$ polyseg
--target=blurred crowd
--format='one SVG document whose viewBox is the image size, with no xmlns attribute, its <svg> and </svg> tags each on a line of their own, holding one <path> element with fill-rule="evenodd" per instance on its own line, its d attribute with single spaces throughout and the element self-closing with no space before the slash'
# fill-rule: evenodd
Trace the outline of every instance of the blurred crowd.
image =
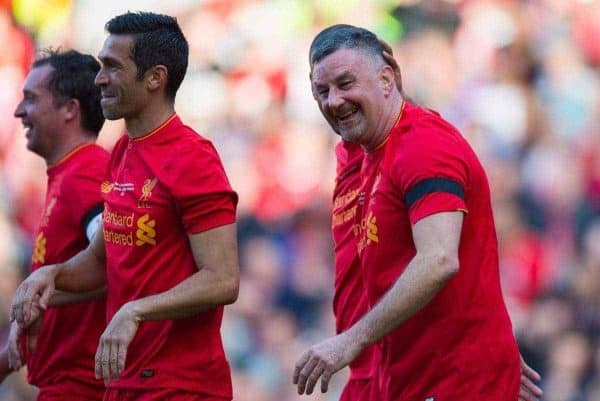
<svg viewBox="0 0 600 401">
<path fill-rule="evenodd" d="M 333 268 L 330 211 L 335 162 L 333 148 L 337 140 L 320 115 L 309 89 L 307 53 L 310 41 L 320 29 L 334 23 L 350 23 L 371 29 L 391 44 L 402 71 L 405 90 L 414 102 L 436 110 L 459 128 L 478 153 L 489 175 L 498 236 L 503 290 L 523 356 L 543 377 L 544 401 L 600 401 L 600 100 L 600 1 L 596 0 L 343 0 L 190 0 L 174 2 L 148 1 L 0 0 L 0 42 L 8 44 L 0 55 L 0 337 L 0 345 L 7 339 L 7 314 L 13 292 L 29 268 L 33 231 L 41 214 L 46 179 L 43 161 L 26 150 L 22 129 L 12 114 L 20 98 L 22 82 L 37 49 L 61 46 L 97 54 L 104 37 L 103 22 L 126 10 L 149 9 L 177 16 L 191 45 L 190 67 L 177 99 L 177 109 L 184 121 L 215 142 L 234 188 L 240 193 L 239 232 L 242 280 L 238 302 L 226 309 L 223 336 L 233 375 L 235 401 L 285 401 L 299 399 L 291 382 L 293 363 L 307 345 L 334 333 L 332 308 Z M 35 390 L 27 385 L 23 371 L 0 386 L 0 400 L 23 401 L 35 399 Z M 100 143 L 109 149 L 124 130 L 122 122 L 109 122 L 101 132 Z M 336 400 L 346 375 L 340 373 L 329 394 L 309 396 L 314 400 Z"/>
</svg>

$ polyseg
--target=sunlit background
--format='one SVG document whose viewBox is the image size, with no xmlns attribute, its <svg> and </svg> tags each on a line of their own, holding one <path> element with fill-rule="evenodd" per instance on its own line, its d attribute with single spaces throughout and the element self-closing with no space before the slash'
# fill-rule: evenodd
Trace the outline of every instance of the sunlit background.
<svg viewBox="0 0 600 401">
<path fill-rule="evenodd" d="M 486 167 L 492 189 L 500 252 L 503 289 L 523 355 L 542 375 L 547 401 L 599 401 L 600 393 L 600 0 L 363 1 L 243 0 L 234 1 L 0 0 L 0 168 L 0 344 L 4 344 L 8 329 L 7 313 L 13 292 L 28 270 L 33 232 L 41 213 L 46 181 L 44 161 L 26 150 L 22 126 L 12 115 L 19 100 L 22 83 L 37 49 L 60 46 L 97 54 L 106 35 L 102 27 L 109 18 L 128 10 L 149 10 L 176 15 L 191 45 L 190 67 L 176 101 L 182 119 L 216 144 L 234 188 L 240 193 L 239 230 L 242 277 L 239 301 L 227 309 L 222 331 L 232 369 L 235 401 L 283 401 L 299 399 L 290 380 L 295 359 L 309 344 L 333 334 L 332 307 L 333 271 L 329 216 L 335 163 L 333 149 L 337 140 L 320 115 L 309 91 L 307 52 L 311 39 L 326 25 L 349 22 L 372 30 L 392 44 L 403 73 L 405 91 L 418 103 L 437 110 L 467 137 Z M 24 369 L 0 386 L 1 401 L 34 400 L 35 390 L 26 384 Z M 124 131 L 123 122 L 107 123 L 99 140 L 108 149 Z M 336 401 L 346 376 L 343 372 L 327 395 L 313 395 L 304 399 Z"/>
</svg>

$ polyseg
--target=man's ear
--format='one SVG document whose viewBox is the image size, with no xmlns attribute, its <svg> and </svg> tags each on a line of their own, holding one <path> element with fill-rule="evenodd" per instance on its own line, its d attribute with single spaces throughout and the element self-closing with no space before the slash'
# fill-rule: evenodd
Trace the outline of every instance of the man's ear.
<svg viewBox="0 0 600 401">
<path fill-rule="evenodd" d="M 76 118 L 77 118 L 80 113 L 80 105 L 79 100 L 72 98 L 73 99 L 69 99 L 62 104 L 61 107 L 64 111 L 64 117 L 66 121 L 71 121 Z"/>
<path fill-rule="evenodd" d="M 396 79 L 394 71 L 391 66 L 385 64 L 380 70 L 379 75 L 380 73 L 380 81 L 386 97 L 390 95 L 397 86 Z"/>
<path fill-rule="evenodd" d="M 168 70 L 166 66 L 162 65 L 157 65 L 152 67 L 146 71 L 145 76 L 146 85 L 150 91 L 155 91 L 160 89 L 166 87 L 167 82 L 168 78 Z"/>
</svg>

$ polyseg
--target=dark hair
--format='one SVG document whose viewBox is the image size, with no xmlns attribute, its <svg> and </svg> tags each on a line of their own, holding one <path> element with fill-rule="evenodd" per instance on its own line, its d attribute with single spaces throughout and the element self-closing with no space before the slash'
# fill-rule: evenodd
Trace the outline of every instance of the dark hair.
<svg viewBox="0 0 600 401">
<path fill-rule="evenodd" d="M 101 95 L 100 88 L 93 83 L 101 65 L 93 56 L 80 53 L 74 50 L 62 51 L 53 49 L 49 49 L 42 52 L 40 57 L 33 63 L 32 68 L 50 65 L 53 69 L 49 77 L 48 88 L 52 93 L 56 103 L 61 104 L 70 99 L 78 100 L 81 113 L 81 124 L 83 129 L 92 133 L 97 136 L 105 121 L 100 104 Z"/>
<path fill-rule="evenodd" d="M 186 40 L 175 18 L 170 16 L 148 12 L 129 12 L 113 18 L 106 23 L 105 28 L 110 34 L 134 34 L 134 43 L 131 50 L 131 56 L 138 70 L 138 79 L 141 79 L 148 69 L 157 65 L 165 65 L 168 71 L 168 75 L 165 93 L 169 98 L 174 99 L 177 91 L 183 80 L 187 69 L 189 48 Z"/>
<path fill-rule="evenodd" d="M 342 48 L 347 48 L 351 49 L 358 48 L 365 50 L 384 61 L 382 55 L 384 49 L 375 34 L 368 30 L 350 25 L 342 24 L 338 24 L 329 27 L 320 32 L 314 39 L 311 45 L 309 53 L 309 59 L 311 70 L 316 62 L 317 63 L 327 56 Z"/>
</svg>

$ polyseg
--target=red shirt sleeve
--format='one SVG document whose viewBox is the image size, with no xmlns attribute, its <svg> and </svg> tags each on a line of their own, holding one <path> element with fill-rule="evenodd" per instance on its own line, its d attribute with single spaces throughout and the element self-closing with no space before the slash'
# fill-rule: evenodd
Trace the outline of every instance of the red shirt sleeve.
<svg viewBox="0 0 600 401">
<path fill-rule="evenodd" d="M 185 229 L 190 234 L 202 232 L 217 227 L 235 222 L 236 216 L 237 194 L 232 190 L 219 157 L 212 144 L 208 141 L 198 138 L 198 140 L 186 147 L 184 152 L 178 152 L 178 157 L 165 167 L 168 183 L 182 218 Z"/>
<path fill-rule="evenodd" d="M 386 159 L 390 160 L 390 174 L 392 181 L 398 188 L 408 210 L 410 221 L 413 225 L 421 219 L 430 215 L 441 212 L 458 211 L 468 212 L 465 200 L 466 189 L 468 184 L 468 169 L 463 157 L 466 150 L 466 144 L 458 132 L 450 125 L 439 119 L 434 114 L 414 122 L 411 130 L 404 132 L 396 142 L 392 155 L 387 155 Z"/>
</svg>

